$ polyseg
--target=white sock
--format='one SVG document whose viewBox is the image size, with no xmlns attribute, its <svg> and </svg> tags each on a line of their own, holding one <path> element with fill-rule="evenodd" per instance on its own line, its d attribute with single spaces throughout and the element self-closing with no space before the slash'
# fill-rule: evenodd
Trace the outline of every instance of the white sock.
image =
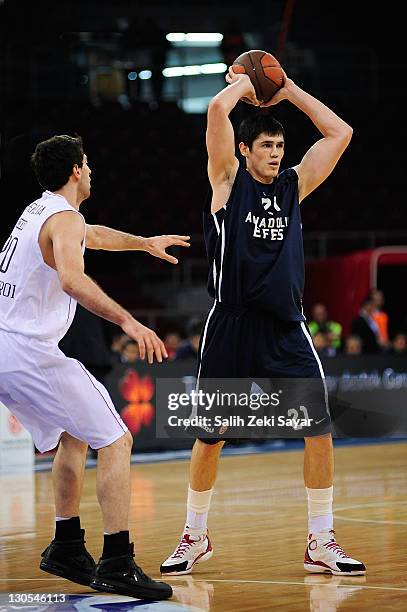
<svg viewBox="0 0 407 612">
<path fill-rule="evenodd" d="M 69 520 L 74 517 L 62 517 L 56 516 L 55 519 L 57 521 L 64 521 Z"/>
<path fill-rule="evenodd" d="M 306 488 L 308 500 L 308 533 L 319 533 L 324 530 L 331 530 L 333 527 L 333 515 L 332 511 L 333 497 L 333 485 L 332 487 L 321 489 L 314 489 Z"/>
<path fill-rule="evenodd" d="M 213 488 L 204 492 L 195 491 L 188 486 L 187 511 L 187 515 L 185 527 L 186 532 L 194 536 L 199 536 L 207 532 L 207 521 L 213 490 Z"/>
</svg>

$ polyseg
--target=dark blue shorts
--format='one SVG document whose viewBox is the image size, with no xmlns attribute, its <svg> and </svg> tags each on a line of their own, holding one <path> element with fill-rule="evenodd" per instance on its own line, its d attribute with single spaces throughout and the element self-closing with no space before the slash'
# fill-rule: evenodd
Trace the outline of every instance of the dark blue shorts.
<svg viewBox="0 0 407 612">
<path fill-rule="evenodd" d="M 313 395 L 313 399 L 308 406 L 308 414 L 318 426 L 314 426 L 310 435 L 321 435 L 332 432 L 323 368 L 312 342 L 309 330 L 304 321 L 285 321 L 278 319 L 268 312 L 250 310 L 241 306 L 228 305 L 216 302 L 207 316 L 201 339 L 197 372 L 198 385 L 210 379 L 249 379 L 255 381 L 260 380 L 288 379 L 306 379 L 314 379 L 313 386 L 319 387 L 319 393 Z M 221 438 L 212 439 L 206 438 L 198 438 L 207 443 L 217 443 Z"/>
</svg>

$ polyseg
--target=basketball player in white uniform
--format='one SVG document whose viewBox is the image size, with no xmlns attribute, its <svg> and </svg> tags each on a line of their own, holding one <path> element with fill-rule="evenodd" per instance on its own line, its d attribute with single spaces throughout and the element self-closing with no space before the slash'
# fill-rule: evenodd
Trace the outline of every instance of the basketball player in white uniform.
<svg viewBox="0 0 407 612">
<path fill-rule="evenodd" d="M 56 136 L 37 145 L 32 161 L 39 183 L 45 190 L 41 198 L 29 205 L 23 212 L 0 253 L 0 399 L 29 431 L 38 450 L 43 453 L 59 446 L 52 466 L 56 513 L 55 537 L 42 556 L 41 569 L 96 589 L 142 598 L 163 599 L 170 597 L 173 590 L 166 583 L 150 580 L 134 562 L 133 546 L 129 540 L 128 518 L 130 494 L 130 460 L 132 437 L 116 410 L 106 389 L 77 360 L 68 358 L 58 349 L 58 343 L 67 331 L 73 319 L 77 301 L 94 313 L 120 326 L 125 333 L 138 342 L 141 357 L 152 363 L 154 356 L 158 362 L 167 357 L 164 345 L 154 332 L 137 321 L 124 309 L 107 295 L 84 273 L 84 248 L 112 250 L 143 250 L 174 263 L 178 261 L 164 250 L 171 245 L 188 246 L 188 236 L 168 236 L 141 238 L 100 226 L 87 226 L 78 207 L 90 194 L 90 171 L 80 137 Z M 88 444 L 98 450 L 97 493 L 104 524 L 104 549 L 98 565 L 84 547 L 84 530 L 80 528 L 79 507 Z"/>
</svg>

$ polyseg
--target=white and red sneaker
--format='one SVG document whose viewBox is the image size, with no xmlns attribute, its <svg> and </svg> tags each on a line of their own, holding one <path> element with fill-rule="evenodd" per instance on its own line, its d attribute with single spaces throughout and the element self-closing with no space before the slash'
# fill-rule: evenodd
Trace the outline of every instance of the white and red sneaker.
<svg viewBox="0 0 407 612">
<path fill-rule="evenodd" d="M 200 536 L 193 536 L 185 531 L 178 545 L 172 555 L 164 561 L 160 568 L 160 573 L 168 575 L 182 575 L 191 573 L 194 564 L 209 560 L 213 554 L 212 546 L 207 533 Z"/>
<path fill-rule="evenodd" d="M 307 548 L 305 552 L 304 563 L 304 569 L 313 573 L 330 573 L 334 575 L 354 576 L 363 575 L 367 572 L 364 564 L 348 556 L 336 541 L 334 530 L 325 530 L 320 533 L 314 534 L 309 534 Z"/>
</svg>

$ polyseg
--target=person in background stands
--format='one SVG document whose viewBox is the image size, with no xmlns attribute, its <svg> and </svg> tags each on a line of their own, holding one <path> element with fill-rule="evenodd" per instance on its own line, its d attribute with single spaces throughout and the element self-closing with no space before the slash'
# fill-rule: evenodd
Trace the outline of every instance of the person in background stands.
<svg viewBox="0 0 407 612">
<path fill-rule="evenodd" d="M 372 298 L 368 297 L 362 302 L 362 306 L 358 316 L 353 319 L 351 325 L 351 333 L 360 337 L 363 347 L 363 353 L 378 353 L 381 349 L 379 341 L 380 336 L 378 326 L 372 315 L 376 308 L 375 303 Z"/>
<path fill-rule="evenodd" d="M 341 346 L 341 341 L 342 327 L 340 323 L 328 319 L 328 313 L 325 305 L 321 303 L 315 303 L 312 309 L 312 319 L 308 326 L 312 336 L 314 337 L 318 331 L 328 334 L 330 341 L 329 345 L 337 350 L 339 350 Z"/>
<path fill-rule="evenodd" d="M 383 309 L 384 304 L 385 300 L 383 291 L 376 288 L 372 288 L 369 293 L 369 296 L 373 301 L 375 305 L 375 309 L 372 314 L 372 318 L 374 319 L 377 324 L 379 333 L 379 341 L 380 345 L 384 348 L 390 348 L 390 343 L 388 329 L 388 325 L 389 319 L 388 315 Z"/>
<path fill-rule="evenodd" d="M 121 357 L 120 361 L 125 364 L 129 363 L 132 364 L 141 361 L 140 356 L 139 348 L 137 343 L 130 338 L 126 343 L 122 349 L 121 353 Z"/>
<path fill-rule="evenodd" d="M 328 333 L 325 333 L 321 331 L 317 331 L 313 339 L 314 346 L 319 356 L 323 358 L 326 357 L 332 357 L 336 355 L 336 348 L 330 345 L 331 340 Z"/>
<path fill-rule="evenodd" d="M 362 354 L 362 342 L 359 336 L 355 335 L 351 335 L 345 338 L 344 355 L 351 356 L 356 356 Z"/>
<path fill-rule="evenodd" d="M 181 343 L 181 337 L 178 331 L 174 330 L 169 330 L 166 334 L 164 338 L 164 344 L 168 354 L 170 361 L 175 357 L 176 352 L 179 347 Z"/>
<path fill-rule="evenodd" d="M 113 364 L 121 361 L 121 353 L 123 348 L 130 338 L 127 334 L 123 333 L 119 333 L 114 335 L 111 344 L 111 350 L 113 359 L 112 360 Z"/>
<path fill-rule="evenodd" d="M 406 335 L 402 333 L 397 333 L 394 337 L 391 345 L 390 352 L 395 354 L 402 355 L 407 355 L 407 335 Z"/>
</svg>

